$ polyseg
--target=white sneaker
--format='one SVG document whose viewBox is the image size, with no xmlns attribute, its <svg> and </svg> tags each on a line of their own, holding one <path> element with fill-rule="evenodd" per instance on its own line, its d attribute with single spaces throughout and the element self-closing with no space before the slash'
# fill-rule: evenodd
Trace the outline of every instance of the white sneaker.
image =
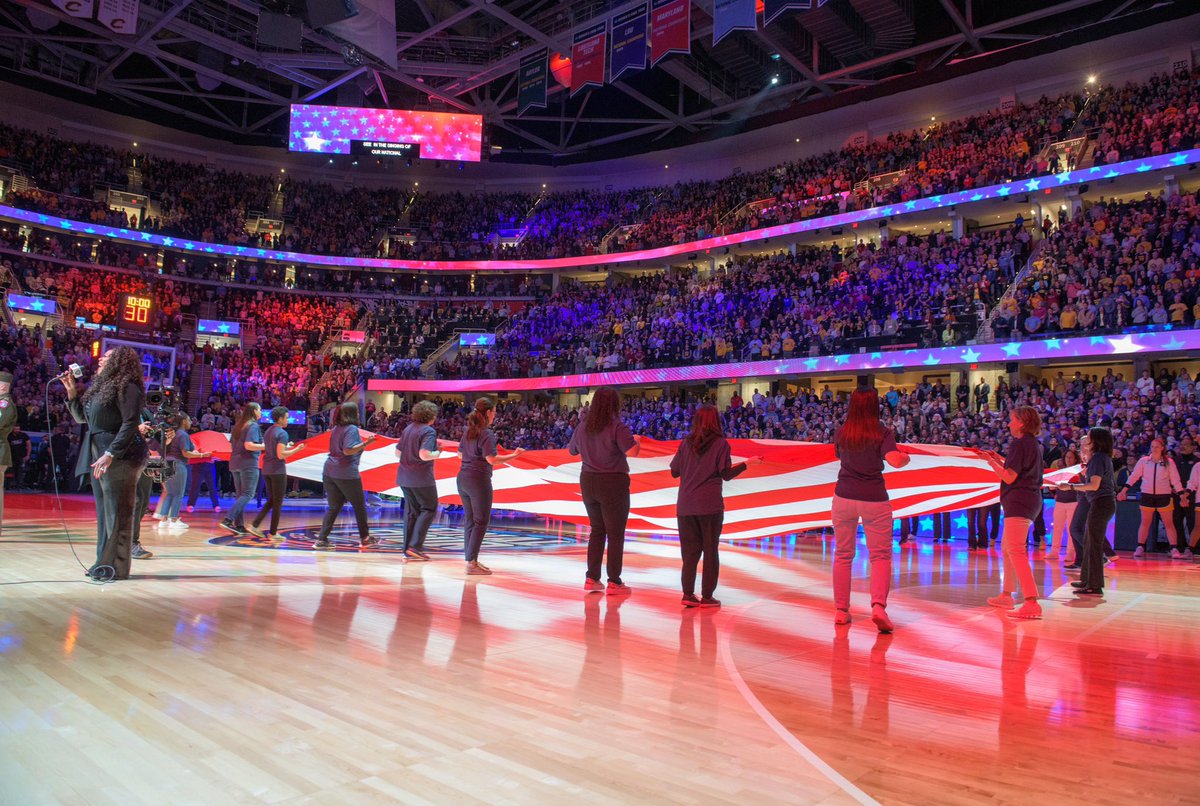
<svg viewBox="0 0 1200 806">
<path fill-rule="evenodd" d="M 1184 554 L 1180 552 L 1177 548 L 1173 548 L 1171 554 L 1171 559 L 1183 559 L 1185 558 Z"/>
<path fill-rule="evenodd" d="M 185 523 L 178 519 L 174 519 L 169 522 L 170 528 L 174 529 L 185 530 L 189 528 L 189 525 Z"/>
<path fill-rule="evenodd" d="M 164 516 L 160 513 L 158 512 L 154 512 L 152 517 L 156 520 L 164 520 Z"/>
</svg>

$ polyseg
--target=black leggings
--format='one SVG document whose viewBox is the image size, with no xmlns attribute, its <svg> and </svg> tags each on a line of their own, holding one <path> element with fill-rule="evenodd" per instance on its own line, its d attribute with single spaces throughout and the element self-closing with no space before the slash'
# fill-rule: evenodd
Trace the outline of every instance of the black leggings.
<svg viewBox="0 0 1200 806">
<path fill-rule="evenodd" d="M 1107 525 L 1116 511 L 1115 498 L 1108 496 L 1091 501 L 1086 518 L 1080 580 L 1087 588 L 1104 588 L 1104 565 L 1103 560 L 1108 544 L 1106 536 Z"/>
<path fill-rule="evenodd" d="M 360 540 L 365 540 L 369 534 L 364 492 L 361 477 L 350 479 L 333 478 L 326 475 L 322 480 L 326 493 L 328 505 L 317 541 L 326 540 L 344 504 L 348 501 L 352 506 L 357 523 Z"/>
<path fill-rule="evenodd" d="M 621 583 L 624 541 L 630 506 L 630 476 L 625 473 L 604 473 L 582 472 L 580 478 L 582 499 L 589 518 L 590 532 L 588 547 L 588 578 L 599 581 L 607 543 L 607 575 L 610 582 Z"/>
<path fill-rule="evenodd" d="M 1077 500 L 1077 505 L 1069 527 L 1070 536 L 1075 550 L 1076 563 L 1082 565 L 1084 548 L 1086 540 L 1086 525 L 1091 506 L 1091 504 L 1085 496 L 1081 495 Z M 1116 553 L 1105 537 L 1101 542 L 1103 556 L 1110 557 Z"/>
<path fill-rule="evenodd" d="M 268 512 L 271 514 L 269 533 L 277 535 L 286 486 L 287 474 L 271 474 L 263 476 L 268 498 L 267 505 L 258 512 L 253 522 L 255 528 L 260 526 Z M 361 496 L 361 480 L 359 486 Z"/>
<path fill-rule="evenodd" d="M 703 566 L 701 592 L 702 597 L 712 597 L 717 586 L 719 575 L 719 541 L 723 524 L 723 513 L 702 515 L 682 515 L 678 517 L 679 536 L 682 558 L 681 588 L 684 594 L 693 594 L 698 564 L 703 556 Z"/>
</svg>

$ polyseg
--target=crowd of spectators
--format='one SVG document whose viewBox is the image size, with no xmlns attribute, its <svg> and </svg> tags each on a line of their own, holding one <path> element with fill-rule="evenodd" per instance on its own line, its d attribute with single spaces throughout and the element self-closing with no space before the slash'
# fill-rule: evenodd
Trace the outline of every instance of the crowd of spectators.
<svg viewBox="0 0 1200 806">
<path fill-rule="evenodd" d="M 1058 229 L 1044 244 L 1032 270 L 999 306 L 992 327 L 997 339 L 1110 332 L 1149 327 L 1194 327 L 1200 320 L 1200 198 L 1194 193 L 1169 197 L 1148 195 L 1132 201 L 1109 200 L 1094 204 Z"/>
<path fill-rule="evenodd" d="M 704 278 L 679 271 L 602 284 L 564 284 L 551 298 L 517 312 L 497 338 L 496 349 L 481 353 L 464 353 L 436 367 L 441 377 L 530 377 L 664 366 L 787 358 L 907 344 L 937 345 L 961 343 L 970 338 L 1026 259 L 1030 235 L 1025 229 L 1004 227 L 988 232 L 976 232 L 956 241 L 946 233 L 922 237 L 902 235 L 877 247 L 866 242 L 843 252 L 840 246 L 745 259 Z"/>
<path fill-rule="evenodd" d="M 632 228 L 607 247 L 637 250 L 839 211 L 897 202 L 1078 167 L 1062 161 L 1084 157 L 1105 164 L 1195 146 L 1200 118 L 1200 71 L 1183 71 L 1121 86 L 1101 85 L 922 127 L 723 179 L 628 190 L 466 194 L 429 192 L 407 187 L 338 189 L 327 183 L 234 172 L 61 139 L 9 126 L 0 127 L 0 163 L 12 162 L 37 188 L 13 196 L 22 206 L 211 241 L 235 243 L 262 243 L 308 253 L 436 259 L 515 257 L 536 258 L 594 254 L 607 234 L 622 224 Z M 125 187 L 135 163 L 141 189 L 155 199 L 156 214 L 141 222 L 94 199 L 106 184 Z M 284 233 L 261 237 L 247 232 L 248 215 L 267 209 L 276 193 L 283 194 Z M 1085 135 L 1092 137 L 1093 146 L 1081 154 L 1044 148 L 1047 144 Z M 498 236 L 502 230 L 524 231 L 518 243 L 505 248 Z M 416 234 L 414 239 L 390 239 L 387 233 L 401 227 Z"/>
</svg>

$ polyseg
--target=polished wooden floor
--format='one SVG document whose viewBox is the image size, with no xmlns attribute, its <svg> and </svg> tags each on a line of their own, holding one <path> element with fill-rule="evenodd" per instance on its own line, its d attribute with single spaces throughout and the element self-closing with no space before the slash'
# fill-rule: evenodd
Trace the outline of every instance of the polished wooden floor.
<svg viewBox="0 0 1200 806">
<path fill-rule="evenodd" d="M 328 553 L 211 544 L 218 515 L 195 512 L 188 532 L 146 531 L 144 542 L 157 556 L 135 564 L 135 579 L 106 586 L 84 581 L 51 498 L 9 493 L 0 555 L 0 770 L 0 803 L 41 803 L 912 803 L 1200 803 L 1200 630 L 1200 566 L 1166 559 L 1119 559 L 1103 600 L 1075 601 L 1058 563 L 1036 563 L 1050 596 L 1042 622 L 1012 623 L 983 603 L 997 589 L 1000 556 L 929 544 L 896 550 L 892 636 L 880 636 L 866 616 L 864 551 L 856 568 L 856 622 L 835 630 L 830 601 L 830 544 L 813 536 L 722 549 L 721 610 L 685 610 L 678 605 L 678 545 L 666 540 L 640 540 L 627 545 L 628 599 L 582 592 L 583 549 L 565 532 L 484 552 L 492 577 L 465 577 L 458 554 L 406 565 L 387 553 Z M 66 503 L 66 522 L 86 562 L 94 529 L 86 498 Z M 289 527 L 315 526 L 322 512 L 313 508 L 288 511 Z M 545 525 L 504 520 L 496 529 L 516 533 Z M 375 515 L 381 532 L 398 514 L 385 510 Z"/>
</svg>

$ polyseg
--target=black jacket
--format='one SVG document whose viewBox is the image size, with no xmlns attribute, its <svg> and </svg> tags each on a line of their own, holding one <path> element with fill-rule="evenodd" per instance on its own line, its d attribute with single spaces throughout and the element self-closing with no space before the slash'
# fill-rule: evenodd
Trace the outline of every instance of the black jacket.
<svg viewBox="0 0 1200 806">
<path fill-rule="evenodd" d="M 84 404 L 79 397 L 67 401 L 68 409 L 76 422 L 87 424 L 88 429 L 81 442 L 80 451 L 76 467 L 76 476 L 87 476 L 91 471 L 91 465 L 105 452 L 112 453 L 114 460 L 125 460 L 145 463 L 148 454 L 147 446 L 138 429 L 144 404 L 145 391 L 140 383 L 129 383 L 113 403 L 101 403 L 94 400 Z"/>
</svg>

